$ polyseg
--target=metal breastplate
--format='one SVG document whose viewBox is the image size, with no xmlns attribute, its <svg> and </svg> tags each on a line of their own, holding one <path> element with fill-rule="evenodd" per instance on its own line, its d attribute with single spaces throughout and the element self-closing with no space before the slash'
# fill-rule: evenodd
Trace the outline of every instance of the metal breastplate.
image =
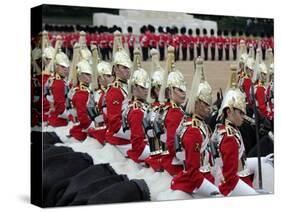
<svg viewBox="0 0 281 212">
<path fill-rule="evenodd" d="M 101 90 L 97 90 L 93 92 L 91 90 L 87 104 L 87 109 L 89 116 L 90 116 L 91 120 L 95 122 L 95 126 L 99 127 L 104 125 L 103 112 L 99 110 L 98 105 L 99 102 L 102 94 L 102 92 Z"/>
<path fill-rule="evenodd" d="M 73 87 L 75 88 L 71 88 L 68 93 L 67 96 L 67 108 L 72 116 L 73 116 L 74 119 L 77 119 L 77 112 L 75 107 L 74 107 L 72 102 L 73 98 L 73 97 L 78 89 L 77 87 Z"/>
<path fill-rule="evenodd" d="M 154 126 L 157 110 L 160 108 L 154 107 L 155 108 L 149 107 L 144 113 L 143 126 L 145 130 L 146 134 L 148 138 L 149 145 L 150 151 L 150 155 L 157 155 L 161 153 L 162 153 L 161 143 L 160 142 L 156 135 L 156 133 L 153 126 Z"/>
<path fill-rule="evenodd" d="M 210 142 L 210 134 L 208 128 L 206 124 L 202 122 L 200 126 L 199 125 L 200 132 L 202 136 L 203 141 L 201 146 L 200 153 L 201 157 L 200 171 L 203 172 L 210 172 L 212 164 L 214 164 L 212 155 L 211 151 Z"/>
<path fill-rule="evenodd" d="M 165 127 L 165 120 L 168 112 L 168 108 L 170 107 L 162 107 L 164 108 L 160 108 L 158 112 L 155 114 L 155 118 L 153 123 L 153 127 L 157 138 L 160 142 L 161 144 L 162 154 L 164 155 L 169 154 L 166 143 L 167 137 L 167 133 Z"/>
</svg>

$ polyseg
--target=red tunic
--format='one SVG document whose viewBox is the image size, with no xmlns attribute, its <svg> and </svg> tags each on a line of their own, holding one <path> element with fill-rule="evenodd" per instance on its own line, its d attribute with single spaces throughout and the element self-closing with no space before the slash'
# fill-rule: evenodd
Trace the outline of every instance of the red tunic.
<svg viewBox="0 0 281 212">
<path fill-rule="evenodd" d="M 140 156 L 147 145 L 147 141 L 142 123 L 144 115 L 144 111 L 140 102 L 136 101 L 135 101 L 129 106 L 130 110 L 128 114 L 128 124 L 131 131 L 131 135 L 130 140 L 132 145 L 131 149 L 127 151 L 127 155 L 133 160 L 138 163 L 144 161 L 139 159 Z"/>
<path fill-rule="evenodd" d="M 246 95 L 246 99 L 248 103 L 249 104 L 251 105 L 252 104 L 251 101 L 250 91 L 252 84 L 252 80 L 247 76 L 246 76 L 242 78 L 240 84 L 241 82 L 241 87 L 243 91 L 244 91 Z"/>
<path fill-rule="evenodd" d="M 219 189 L 222 194 L 226 196 L 234 189 L 240 178 L 246 183 L 250 186 L 252 186 L 252 181 L 250 175 L 241 177 L 237 173 L 243 169 L 243 167 L 239 167 L 240 162 L 242 159 L 244 153 L 243 152 L 244 147 L 242 138 L 238 130 L 234 127 L 225 127 L 225 125 L 220 125 L 219 127 L 220 133 L 222 137 L 221 141 L 219 144 L 219 151 L 221 156 L 222 162 L 222 171 L 223 177 L 219 186 Z"/>
<path fill-rule="evenodd" d="M 85 140 L 87 136 L 86 129 L 90 126 L 91 122 L 91 121 L 88 115 L 87 108 L 87 103 L 89 96 L 89 92 L 88 88 L 84 86 L 79 86 L 81 87 L 76 87 L 75 90 L 76 90 L 72 98 L 72 102 L 73 106 L 76 110 L 77 115 L 77 119 L 79 123 L 78 125 L 74 125 L 69 131 L 71 136 L 80 141 L 81 141 Z"/>
<path fill-rule="evenodd" d="M 128 46 L 128 48 L 134 48 L 136 40 L 136 38 L 132 33 L 128 33 L 126 37 L 126 41 Z"/>
<path fill-rule="evenodd" d="M 188 42 L 187 38 L 188 36 L 184 34 L 180 35 L 180 43 L 183 48 L 187 48 L 188 46 Z"/>
<path fill-rule="evenodd" d="M 106 141 L 110 143 L 111 144 L 116 145 L 129 144 L 130 142 L 131 141 L 114 136 L 114 134 L 118 132 L 121 126 L 122 122 L 122 105 L 127 95 L 125 91 L 122 87 L 123 86 L 128 86 L 123 83 L 119 81 L 116 81 L 112 83 L 112 84 L 105 94 L 106 107 L 107 113 L 106 115 L 108 124 L 107 125 L 108 128 L 106 132 Z"/>
<path fill-rule="evenodd" d="M 267 109 L 266 102 L 266 90 L 263 84 L 259 83 L 256 85 L 255 86 L 255 93 L 256 105 L 264 116 L 267 117 L 269 117 L 269 113 Z"/>
<path fill-rule="evenodd" d="M 224 45 L 224 38 L 220 36 L 216 38 L 216 44 L 218 49 L 222 49 Z"/>
<path fill-rule="evenodd" d="M 53 127 L 66 126 L 68 123 L 67 119 L 62 118 L 58 117 L 61 113 L 62 115 L 66 109 L 66 90 L 67 88 L 66 83 L 62 78 L 61 80 L 58 76 L 56 80 L 55 78 L 50 89 L 53 96 L 54 102 L 54 111 L 51 111 L 50 115 L 48 119 L 48 124 Z"/>
<path fill-rule="evenodd" d="M 174 104 L 168 108 L 167 116 L 166 114 L 164 125 L 166 130 L 167 139 L 166 143 L 169 154 L 165 155 L 162 156 L 161 164 L 164 169 L 172 176 L 177 174 L 181 171 L 183 170 L 183 166 L 179 165 L 173 165 L 172 163 L 173 159 L 175 156 L 174 141 L 176 133 L 176 131 L 182 119 L 183 115 L 183 113 L 181 109 Z"/>
<path fill-rule="evenodd" d="M 236 37 L 232 37 L 231 39 L 231 43 L 232 49 L 236 49 L 238 44 L 238 39 Z"/>
<path fill-rule="evenodd" d="M 190 123 L 183 135 L 182 139 L 182 143 L 185 153 L 185 162 L 186 170 L 181 171 L 178 175 L 174 177 L 171 185 L 171 189 L 176 190 L 181 190 L 189 193 L 200 187 L 204 179 L 205 178 L 214 184 L 214 177 L 210 173 L 210 171 L 203 172 L 199 169 L 202 166 L 201 161 L 203 160 L 201 151 L 201 147 L 203 143 L 203 137 L 201 132 L 200 125 L 207 125 L 201 121 L 198 122 L 198 119 L 191 118 L 187 118 L 185 122 Z"/>
<path fill-rule="evenodd" d="M 273 96 L 272 92 L 273 92 L 272 88 L 272 84 L 269 84 L 266 90 L 266 94 L 267 102 L 269 110 L 269 118 L 272 120 L 274 116 L 274 107 Z"/>
</svg>

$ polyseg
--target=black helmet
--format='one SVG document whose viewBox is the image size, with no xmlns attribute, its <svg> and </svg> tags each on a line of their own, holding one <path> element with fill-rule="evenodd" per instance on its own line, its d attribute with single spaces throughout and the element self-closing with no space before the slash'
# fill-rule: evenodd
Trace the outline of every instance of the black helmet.
<svg viewBox="0 0 281 212">
<path fill-rule="evenodd" d="M 180 32 L 182 33 L 180 34 L 185 34 L 186 32 L 186 27 L 181 27 Z"/>
<path fill-rule="evenodd" d="M 128 26 L 127 31 L 130 33 L 134 32 L 133 31 L 132 27 L 130 26 Z"/>
<path fill-rule="evenodd" d="M 191 29 L 189 29 L 188 32 L 189 35 L 192 35 L 193 34 L 193 30 Z"/>
<path fill-rule="evenodd" d="M 196 35 L 200 35 L 200 29 L 198 28 L 196 28 Z"/>
<path fill-rule="evenodd" d="M 203 34 L 206 35 L 207 33 L 207 31 L 204 27 L 203 32 Z"/>
<path fill-rule="evenodd" d="M 210 32 L 211 35 L 214 35 L 214 29 L 211 29 Z"/>
</svg>

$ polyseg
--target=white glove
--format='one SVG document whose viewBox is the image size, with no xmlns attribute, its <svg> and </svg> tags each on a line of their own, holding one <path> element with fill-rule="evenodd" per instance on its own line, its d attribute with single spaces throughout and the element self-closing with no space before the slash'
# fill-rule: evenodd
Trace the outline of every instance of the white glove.
<svg viewBox="0 0 281 212">
<path fill-rule="evenodd" d="M 58 117 L 64 119 L 68 119 L 69 112 L 65 109 L 65 111 L 63 113 L 58 115 Z"/>
</svg>

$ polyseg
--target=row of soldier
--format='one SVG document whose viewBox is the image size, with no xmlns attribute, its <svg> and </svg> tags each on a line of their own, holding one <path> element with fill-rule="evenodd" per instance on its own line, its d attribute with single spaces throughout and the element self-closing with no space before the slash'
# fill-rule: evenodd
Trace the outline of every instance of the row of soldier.
<svg viewBox="0 0 281 212">
<path fill-rule="evenodd" d="M 243 122 L 246 111 L 246 96 L 238 87 L 237 71 L 235 66 L 231 68 L 230 85 L 226 92 L 218 114 L 219 121 L 213 134 L 204 120 L 211 115 L 212 107 L 212 89 L 205 77 L 202 59 L 198 57 L 190 91 L 181 72 L 176 68 L 174 48 L 169 46 L 165 70 L 159 64 L 159 53 L 156 49 L 151 50 L 152 60 L 152 70 L 150 74 L 142 68 L 140 50 L 135 49 L 134 53 L 133 64 L 122 44 L 122 36 L 120 32 L 115 32 L 112 64 L 101 60 L 96 45 L 91 45 L 92 52 L 88 50 L 83 35 L 74 47 L 71 65 L 66 54 L 61 51 L 61 40 L 59 36 L 54 49 L 49 45 L 47 37 L 42 37 L 42 45 L 43 53 L 38 49 L 32 52 L 34 70 L 38 72 L 39 76 L 34 75 L 33 79 L 37 78 L 44 89 L 32 103 L 36 109 L 36 104 L 43 102 L 42 116 L 44 124 L 55 127 L 66 126 L 70 120 L 75 123 L 69 131 L 69 137 L 82 142 L 90 135 L 102 144 L 108 143 L 115 146 L 123 155 L 130 158 L 134 161 L 151 167 L 156 171 L 166 171 L 172 176 L 171 189 L 191 193 L 197 193 L 208 196 L 221 194 L 226 196 L 258 194 L 252 187 L 252 175 L 257 160 L 245 158 L 243 140 L 238 128 Z M 215 159 L 211 150 L 212 142 L 216 144 L 219 157 Z M 258 76 L 262 76 L 264 65 L 261 61 L 257 68 Z M 43 71 L 39 70 L 40 53 L 42 55 Z M 270 157 L 262 158 L 262 162 L 270 161 Z M 215 177 L 220 179 L 215 186 Z M 214 164 L 220 164 L 215 170 Z M 244 56 L 239 54 L 239 58 Z"/>
<path fill-rule="evenodd" d="M 231 58 L 236 61 L 237 55 L 237 50 L 239 47 L 240 40 L 245 40 L 248 52 L 251 45 L 252 47 L 253 45 L 255 53 L 258 47 L 260 47 L 262 51 L 262 56 L 264 60 L 266 49 L 271 48 L 272 50 L 274 46 L 272 37 L 261 37 L 245 36 L 243 33 L 239 32 L 239 37 L 234 30 L 230 36 L 226 29 L 223 34 L 219 29 L 216 37 L 215 32 L 212 28 L 209 33 L 204 28 L 201 33 L 197 28 L 195 34 L 191 28 L 186 34 L 186 28 L 182 27 L 179 34 L 177 28 L 168 28 L 165 32 L 162 26 L 158 28 L 159 33 L 155 33 L 155 27 L 142 27 L 138 36 L 133 33 L 133 28 L 129 26 L 127 30 L 127 34 L 122 37 L 123 46 L 125 46 L 129 51 L 131 60 L 133 60 L 133 50 L 137 45 L 141 46 L 142 58 L 145 61 L 149 59 L 149 50 L 153 48 L 159 49 L 161 61 L 165 59 L 167 54 L 167 47 L 171 45 L 175 48 L 175 59 L 176 61 L 180 59 L 184 61 L 189 60 L 193 60 L 200 55 L 205 60 L 230 60 Z M 86 32 L 86 43 L 89 48 L 91 44 L 97 45 L 101 54 L 101 60 L 112 60 L 112 56 L 113 42 L 114 38 L 113 34 L 103 30 L 103 31 L 92 33 Z M 72 51 L 74 43 L 78 42 L 80 36 L 78 32 L 74 33 L 66 33 L 61 33 L 63 40 L 62 47 L 71 59 L 73 53 Z M 56 33 L 49 33 L 49 38 L 53 46 L 54 46 L 56 39 Z"/>
</svg>

